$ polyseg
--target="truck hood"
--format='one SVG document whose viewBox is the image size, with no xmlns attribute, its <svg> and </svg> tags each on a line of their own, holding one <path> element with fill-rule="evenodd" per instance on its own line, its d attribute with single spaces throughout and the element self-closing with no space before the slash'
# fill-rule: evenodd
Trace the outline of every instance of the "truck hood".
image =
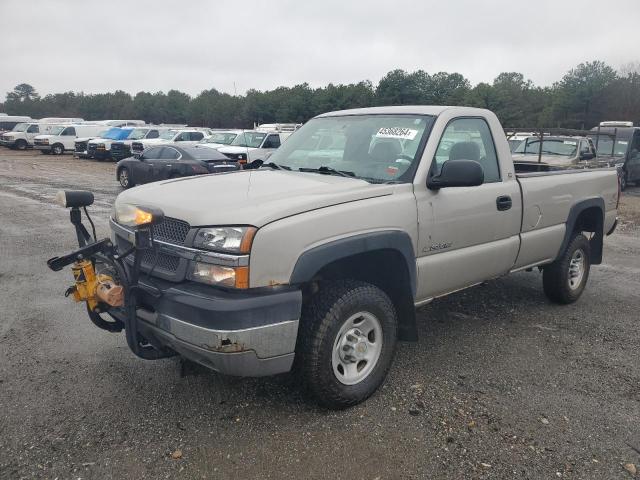
<svg viewBox="0 0 640 480">
<path fill-rule="evenodd" d="M 116 198 L 116 205 L 123 203 L 161 208 L 166 216 L 184 220 L 194 226 L 221 225 L 251 225 L 259 227 L 278 219 L 333 205 L 392 194 L 395 187 L 389 184 L 371 184 L 363 180 L 321 174 L 268 170 L 245 170 L 228 173 L 196 176 L 147 184 L 123 192 Z"/>
<path fill-rule="evenodd" d="M 94 138 L 88 141 L 90 142 L 87 143 L 94 144 L 99 144 L 110 145 L 115 141 L 111 139 L 98 138 Z"/>
<path fill-rule="evenodd" d="M 247 153 L 248 150 L 250 152 L 258 149 L 253 147 L 231 146 L 224 146 L 220 148 L 217 149 L 221 153 L 230 153 L 232 154 Z"/>
</svg>

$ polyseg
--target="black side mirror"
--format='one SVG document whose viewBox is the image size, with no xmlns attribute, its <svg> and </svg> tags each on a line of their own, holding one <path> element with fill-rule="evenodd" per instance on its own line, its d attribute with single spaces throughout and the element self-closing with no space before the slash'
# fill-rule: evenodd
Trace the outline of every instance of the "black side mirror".
<svg viewBox="0 0 640 480">
<path fill-rule="evenodd" d="M 479 162 L 472 160 L 458 159 L 460 160 L 449 160 L 444 162 L 439 175 L 429 177 L 427 183 L 427 187 L 434 190 L 447 187 L 455 187 L 476 186 L 481 185 L 484 181 L 484 173 L 482 167 Z"/>
<path fill-rule="evenodd" d="M 582 152 L 580 155 L 580 160 L 590 160 L 594 158 L 594 154 L 591 152 Z"/>
</svg>

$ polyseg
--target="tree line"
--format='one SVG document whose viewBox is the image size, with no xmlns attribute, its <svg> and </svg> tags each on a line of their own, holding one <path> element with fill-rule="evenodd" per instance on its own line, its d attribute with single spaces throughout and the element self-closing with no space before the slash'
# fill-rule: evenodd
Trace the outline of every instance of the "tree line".
<svg viewBox="0 0 640 480">
<path fill-rule="evenodd" d="M 112 93 L 89 94 L 69 92 L 40 96 L 30 84 L 20 84 L 7 94 L 5 102 L 0 104 L 0 110 L 11 115 L 28 115 L 34 118 L 50 116 L 81 117 L 87 120 L 112 119 L 141 119 L 154 123 L 174 123 L 217 128 L 250 128 L 255 123 L 301 123 L 322 112 L 369 106 L 418 104 L 475 106 L 493 110 L 506 127 L 544 127 L 589 128 L 604 120 L 629 120 L 640 125 L 640 61 L 616 70 L 600 60 L 579 64 L 551 86 L 537 86 L 518 72 L 502 72 L 490 83 L 481 82 L 473 86 L 462 74 L 442 72 L 430 74 L 422 70 L 408 72 L 398 69 L 389 72 L 375 85 L 368 80 L 350 84 L 332 84 L 319 88 L 312 88 L 307 83 L 265 91 L 250 89 L 243 95 L 231 95 L 212 88 L 193 97 L 177 90 L 156 93 L 140 92 L 134 95 L 118 90 Z"/>
</svg>

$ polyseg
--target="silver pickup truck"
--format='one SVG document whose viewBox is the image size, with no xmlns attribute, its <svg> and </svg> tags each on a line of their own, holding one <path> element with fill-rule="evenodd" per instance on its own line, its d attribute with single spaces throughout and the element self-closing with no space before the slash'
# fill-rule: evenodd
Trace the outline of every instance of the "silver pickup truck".
<svg viewBox="0 0 640 480">
<path fill-rule="evenodd" d="M 405 106 L 358 109 L 321 114 L 296 131 L 266 162 L 253 162 L 241 171 L 159 182 L 130 189 L 117 196 L 110 224 L 114 248 L 122 256 L 144 242 L 139 227 L 152 224 L 153 245 L 125 264 L 139 266 L 139 277 L 127 310 L 98 303 L 96 311 L 105 312 L 125 327 L 130 348 L 143 359 L 179 354 L 214 370 L 231 375 L 258 376 L 286 372 L 295 367 L 307 387 L 320 403 L 332 408 L 346 407 L 366 399 L 382 384 L 392 361 L 397 340 L 417 340 L 415 308 L 436 298 L 512 272 L 540 267 L 544 292 L 550 300 L 561 305 L 576 301 L 585 289 L 591 265 L 602 262 L 604 236 L 615 230 L 619 188 L 615 169 L 542 172 L 519 174 L 515 171 L 508 144 L 497 117 L 490 111 L 463 107 Z"/>
</svg>

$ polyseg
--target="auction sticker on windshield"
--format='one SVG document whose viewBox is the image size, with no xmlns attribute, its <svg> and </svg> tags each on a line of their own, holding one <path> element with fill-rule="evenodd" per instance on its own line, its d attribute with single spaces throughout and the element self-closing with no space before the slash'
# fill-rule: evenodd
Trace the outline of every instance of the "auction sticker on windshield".
<svg viewBox="0 0 640 480">
<path fill-rule="evenodd" d="M 376 134 L 376 138 L 386 138 L 403 139 L 412 140 L 417 136 L 418 130 L 408 128 L 398 127 L 381 127 Z"/>
</svg>

